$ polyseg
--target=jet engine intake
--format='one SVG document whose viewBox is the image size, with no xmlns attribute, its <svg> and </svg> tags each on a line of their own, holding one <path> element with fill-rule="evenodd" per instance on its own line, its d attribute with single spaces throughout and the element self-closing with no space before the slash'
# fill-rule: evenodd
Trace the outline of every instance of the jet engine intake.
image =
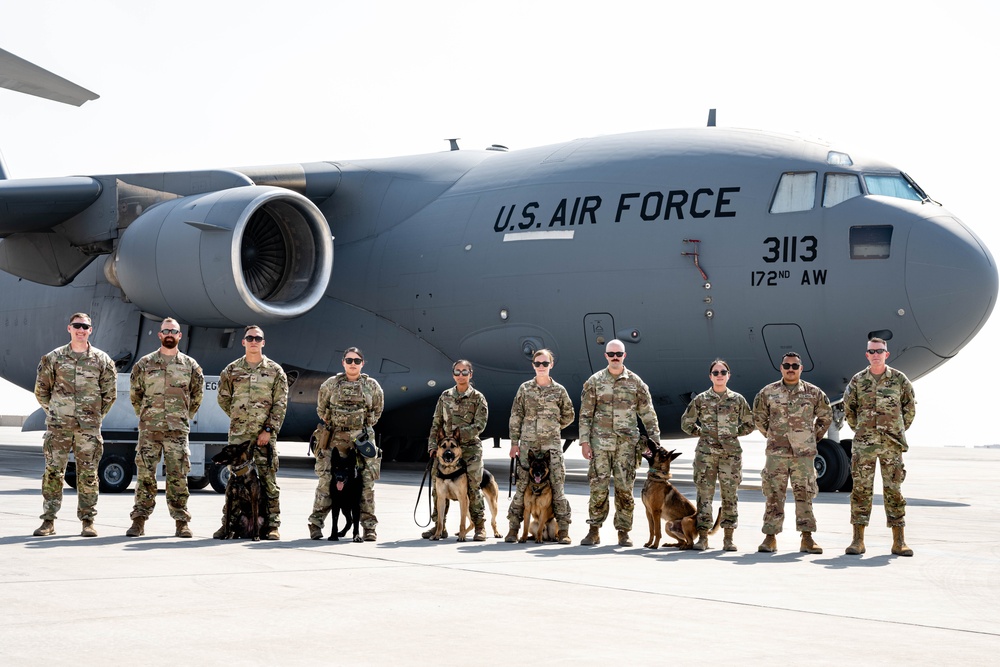
<svg viewBox="0 0 1000 667">
<path fill-rule="evenodd" d="M 320 301 L 329 284 L 333 262 L 333 241 L 327 219 L 308 198 L 283 188 L 267 186 L 247 186 L 179 198 L 157 204 L 134 220 L 121 234 L 109 276 L 138 308 L 149 313 L 172 316 L 195 326 L 222 327 L 282 321 L 305 314 Z"/>
</svg>

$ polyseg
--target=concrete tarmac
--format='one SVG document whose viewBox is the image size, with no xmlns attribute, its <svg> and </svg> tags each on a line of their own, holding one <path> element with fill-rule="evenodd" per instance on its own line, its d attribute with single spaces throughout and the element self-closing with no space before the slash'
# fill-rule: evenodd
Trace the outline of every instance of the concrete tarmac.
<svg viewBox="0 0 1000 667">
<path fill-rule="evenodd" d="M 75 491 L 67 487 L 55 537 L 31 537 L 41 511 L 41 436 L 2 427 L 0 453 L 0 660 L 4 665 L 73 664 L 379 665 L 540 664 L 635 664 L 640 662 L 844 665 L 997 664 L 1000 647 L 1000 536 L 998 532 L 1000 449 L 915 448 L 906 455 L 907 541 L 916 553 L 912 558 L 892 556 L 877 477 L 875 507 L 863 557 L 843 555 L 851 539 L 848 494 L 820 494 L 815 503 L 823 555 L 800 554 L 790 494 L 777 554 L 757 554 L 763 510 L 759 472 L 764 460 L 761 437 L 745 437 L 737 553 L 721 552 L 721 530 L 706 552 L 643 549 L 649 531 L 639 495 L 647 466 L 644 462 L 636 486 L 634 548 L 618 547 L 610 517 L 602 529 L 600 547 L 578 546 L 586 531 L 587 501 L 586 464 L 575 445 L 568 454 L 568 494 L 573 508 L 572 545 L 506 544 L 492 537 L 486 543 L 422 540 L 413 513 L 423 466 L 387 464 L 376 488 L 379 540 L 375 543 L 310 541 L 307 526 L 316 479 L 300 443 L 283 443 L 280 476 L 282 517 L 280 542 L 215 541 L 224 498 L 209 489 L 191 492 L 194 539 L 175 539 L 162 490 L 144 538 L 126 538 L 133 492 L 100 495 L 97 538 L 79 538 Z M 486 449 L 487 465 L 501 484 L 500 533 L 506 534 L 508 449 Z M 691 465 L 695 440 L 664 443 L 684 453 L 674 464 L 674 482 L 692 500 Z M 426 491 L 416 516 L 427 522 Z"/>
</svg>

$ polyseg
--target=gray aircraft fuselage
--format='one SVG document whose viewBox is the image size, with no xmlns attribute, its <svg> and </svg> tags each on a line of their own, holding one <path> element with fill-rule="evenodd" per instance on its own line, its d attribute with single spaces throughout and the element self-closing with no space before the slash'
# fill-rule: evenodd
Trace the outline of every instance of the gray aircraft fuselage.
<svg viewBox="0 0 1000 667">
<path fill-rule="evenodd" d="M 917 379 L 956 354 L 983 327 L 995 304 L 998 276 L 992 254 L 969 228 L 922 192 L 897 167 L 836 151 L 825 143 L 772 133 L 711 127 L 607 136 L 524 150 L 451 151 L 420 156 L 199 172 L 0 182 L 0 284 L 3 336 L 0 376 L 31 389 L 39 356 L 66 341 L 65 325 L 72 311 L 89 311 L 96 327 L 91 341 L 118 361 L 122 371 L 157 346 L 155 321 L 169 314 L 185 323 L 184 348 L 212 375 L 244 352 L 239 340 L 245 324 L 258 323 L 266 330 L 266 354 L 286 366 L 292 380 L 285 434 L 305 436 L 315 427 L 315 395 L 321 380 L 341 370 L 342 349 L 358 345 L 366 355 L 365 372 L 376 378 L 385 390 L 386 412 L 377 428 L 384 439 L 427 436 L 436 396 L 452 385 L 451 363 L 461 357 L 475 364 L 474 382 L 493 408 L 485 435 L 505 437 L 510 405 L 518 385 L 531 377 L 530 353 L 545 346 L 557 356 L 553 375 L 577 402 L 586 377 L 605 366 L 604 345 L 614 337 L 626 341 L 627 365 L 649 384 L 664 435 L 679 435 L 679 416 L 693 395 L 709 387 L 709 362 L 720 356 L 735 372 L 729 386 L 751 399 L 762 386 L 779 378 L 778 364 L 789 349 L 802 354 L 806 378 L 839 400 L 848 379 L 864 365 L 863 347 L 869 334 L 889 338 L 893 366 Z M 243 270 L 267 253 L 247 235 L 273 228 L 282 239 L 278 269 L 284 276 L 260 286 Z"/>
</svg>

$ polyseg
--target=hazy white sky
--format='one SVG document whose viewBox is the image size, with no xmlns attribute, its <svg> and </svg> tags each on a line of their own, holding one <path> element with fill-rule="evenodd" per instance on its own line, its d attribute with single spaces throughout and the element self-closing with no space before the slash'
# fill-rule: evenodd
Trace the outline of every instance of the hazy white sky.
<svg viewBox="0 0 1000 667">
<path fill-rule="evenodd" d="M 497 142 L 515 149 L 622 131 L 704 125 L 709 107 L 718 109 L 719 125 L 798 131 L 895 164 L 970 226 L 1000 256 L 995 180 L 988 162 L 1000 152 L 996 126 L 995 66 L 1000 62 L 1000 5 L 987 2 L 731 2 L 482 2 L 200 1 L 144 2 L 35 0 L 4 5 L 0 27 L 0 46 L 101 94 L 101 99 L 76 108 L 0 90 L 0 147 L 13 178 L 171 170 L 405 155 L 446 150 L 445 137 L 461 137 L 464 148 L 482 148 Z M 1000 442 L 991 420 L 989 355 L 1000 338 L 1000 318 L 995 317 L 957 358 L 916 384 L 920 409 L 909 439 L 916 445 L 974 445 Z M 0 392 L 0 414 L 33 410 L 31 394 L 12 389 Z"/>
</svg>

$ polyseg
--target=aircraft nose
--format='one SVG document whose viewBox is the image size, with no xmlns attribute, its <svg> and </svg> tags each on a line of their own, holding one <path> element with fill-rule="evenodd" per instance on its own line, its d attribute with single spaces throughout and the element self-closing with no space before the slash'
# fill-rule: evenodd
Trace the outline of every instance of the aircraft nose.
<svg viewBox="0 0 1000 667">
<path fill-rule="evenodd" d="M 906 250 L 906 292 L 914 320 L 934 353 L 942 357 L 952 357 L 986 322 L 994 306 L 998 290 L 998 271 L 989 249 L 960 221 L 949 214 L 927 219 L 915 225 L 909 235 Z"/>
</svg>

